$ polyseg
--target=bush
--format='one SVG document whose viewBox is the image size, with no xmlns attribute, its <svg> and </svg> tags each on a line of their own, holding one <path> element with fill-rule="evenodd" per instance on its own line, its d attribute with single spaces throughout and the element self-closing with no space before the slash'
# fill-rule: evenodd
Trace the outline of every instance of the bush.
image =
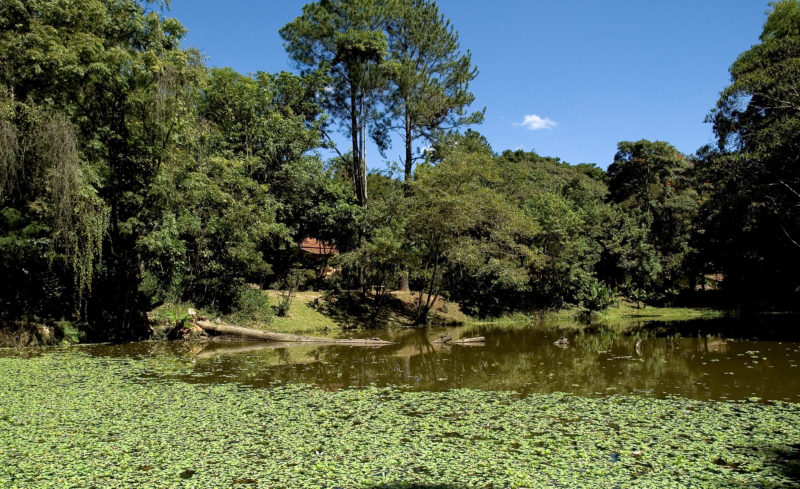
<svg viewBox="0 0 800 489">
<path fill-rule="evenodd" d="M 304 278 L 304 270 L 300 269 L 291 269 L 283 281 L 283 290 L 279 304 L 275 309 L 276 315 L 280 317 L 284 317 L 288 316 L 293 298 Z"/>
<path fill-rule="evenodd" d="M 605 285 L 597 281 L 593 281 L 585 289 L 581 302 L 584 307 L 590 311 L 598 311 L 606 309 L 614 303 L 615 298 L 613 292 Z"/>
<path fill-rule="evenodd" d="M 268 296 L 261 290 L 252 288 L 248 286 L 238 288 L 233 314 L 234 318 L 241 320 L 256 320 L 270 322 L 272 314 Z"/>
</svg>

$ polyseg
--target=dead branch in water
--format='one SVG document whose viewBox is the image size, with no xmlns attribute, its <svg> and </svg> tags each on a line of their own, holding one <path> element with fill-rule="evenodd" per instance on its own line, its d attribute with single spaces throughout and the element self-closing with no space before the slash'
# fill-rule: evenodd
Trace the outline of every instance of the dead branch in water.
<svg viewBox="0 0 800 489">
<path fill-rule="evenodd" d="M 311 343 L 333 345 L 372 346 L 378 346 L 394 344 L 393 342 L 377 338 L 361 339 L 338 339 L 298 335 L 263 331 L 220 323 L 216 323 L 202 319 L 197 319 L 192 323 L 209 333 L 224 334 L 231 335 L 256 340 L 277 342 L 298 343 Z"/>
</svg>

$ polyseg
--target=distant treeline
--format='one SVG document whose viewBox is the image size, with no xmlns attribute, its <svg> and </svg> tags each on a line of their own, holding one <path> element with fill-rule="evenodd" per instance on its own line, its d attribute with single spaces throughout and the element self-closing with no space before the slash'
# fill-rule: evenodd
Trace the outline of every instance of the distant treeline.
<svg viewBox="0 0 800 489">
<path fill-rule="evenodd" d="M 621 297 L 660 305 L 688 299 L 705 286 L 719 286 L 718 299 L 731 306 L 764 309 L 797 307 L 800 293 L 800 1 L 773 2 L 759 43 L 740 55 L 731 68 L 732 81 L 708 116 L 719 142 L 686 156 L 664 141 L 621 141 L 607 172 L 592 164 L 572 165 L 530 152 L 494 151 L 483 136 L 468 126 L 482 122 L 483 110 L 468 112 L 474 98 L 468 86 L 478 73 L 452 27 L 431 0 L 334 0 L 311 3 L 280 32 L 301 74 L 240 74 L 229 68 L 208 68 L 197 51 L 179 47 L 186 30 L 160 3 L 129 0 L 0 0 L 0 278 L 0 322 L 77 321 L 88 339 L 137 339 L 149 335 L 145 313 L 163 300 L 190 302 L 224 312 L 254 306 L 253 283 L 266 287 L 304 282 L 334 290 L 385 290 L 405 285 L 422 292 L 418 321 L 423 324 L 435 296 L 446 296 L 473 314 L 484 315 L 577 305 L 597 311 Z M 342 272 L 324 280 L 298 249 L 306 236 L 329 242 L 342 252 L 332 264 Z M 371 137 L 384 152 L 398 133 L 406 151 L 395 172 L 367 172 L 365 144 Z M 349 136 L 353 146 L 326 162 L 318 150 L 333 147 L 329 134 L 338 128 Z"/>
</svg>

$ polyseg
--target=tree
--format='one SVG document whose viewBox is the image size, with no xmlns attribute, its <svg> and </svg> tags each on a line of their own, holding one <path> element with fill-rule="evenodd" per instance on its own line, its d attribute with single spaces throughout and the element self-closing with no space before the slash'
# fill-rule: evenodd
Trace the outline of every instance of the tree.
<svg viewBox="0 0 800 489">
<path fill-rule="evenodd" d="M 400 0 L 392 10 L 392 15 L 387 19 L 386 30 L 390 57 L 396 64 L 391 77 L 395 89 L 389 92 L 387 99 L 393 121 L 391 128 L 399 130 L 405 148 L 404 167 L 404 179 L 407 193 L 414 162 L 425 158 L 425 154 L 413 155 L 414 142 L 424 141 L 433 142 L 440 133 L 449 131 L 461 126 L 482 122 L 485 110 L 467 113 L 466 108 L 474 101 L 474 95 L 468 91 L 469 82 L 477 76 L 477 68 L 471 65 L 471 53 L 461 54 L 457 34 L 444 16 L 440 14 L 435 2 L 428 0 Z"/>
<path fill-rule="evenodd" d="M 367 131 L 377 128 L 375 122 L 381 118 L 378 101 L 387 82 L 387 77 L 391 68 L 387 61 L 387 43 L 382 28 L 390 7 L 381 5 L 371 0 L 322 0 L 303 6 L 303 14 L 282 28 L 280 32 L 289 55 L 305 74 L 316 72 L 325 74 L 328 78 L 328 85 L 320 93 L 321 105 L 335 116 L 351 138 L 351 173 L 357 200 L 361 206 L 367 206 L 366 147 Z M 384 146 L 389 142 L 380 132 L 373 131 L 377 144 Z"/>
<path fill-rule="evenodd" d="M 688 269 L 693 252 L 691 241 L 694 234 L 700 199 L 694 185 L 692 163 L 667 142 L 641 140 L 634 142 L 620 142 L 614 161 L 608 168 L 610 200 L 620 206 L 621 212 L 629 212 L 634 219 L 647 226 L 648 240 L 656 251 L 660 264 L 655 282 L 639 281 L 642 288 L 647 284 L 651 297 L 676 295 L 680 290 L 693 282 L 694 271 Z M 653 270 L 648 265 L 644 270 Z"/>
<path fill-rule="evenodd" d="M 419 286 L 417 322 L 424 323 L 436 299 L 447 289 L 453 298 L 473 312 L 483 315 L 496 313 L 524 306 L 532 269 L 544 259 L 538 250 L 532 247 L 536 226 L 503 191 L 505 184 L 500 167 L 485 153 L 474 154 L 454 152 L 437 165 L 421 167 L 418 171 L 418 178 L 411 183 L 412 196 L 408 216 L 407 232 L 410 240 L 419 251 L 419 263 L 412 271 L 411 280 Z"/>
<path fill-rule="evenodd" d="M 800 6 L 796 0 L 773 2 L 758 44 L 741 54 L 730 68 L 732 83 L 724 91 L 707 120 L 712 122 L 718 141 L 716 150 L 706 149 L 703 155 L 703 180 L 709 183 L 709 200 L 705 209 L 710 228 L 707 244 L 710 251 L 718 251 L 717 264 L 726 274 L 725 286 L 737 291 L 740 298 L 748 302 L 759 301 L 769 304 L 796 302 L 800 269 Z"/>
<path fill-rule="evenodd" d="M 14 151 L 5 151 L 3 167 L 15 169 L 6 175 L 23 175 L 27 178 L 7 178 L 1 204 L 8 217 L 0 230 L 2 236 L 26 236 L 25 261 L 10 263 L 11 270 L 24 271 L 27 263 L 38 265 L 30 286 L 61 291 L 60 297 L 77 297 L 83 318 L 91 322 L 94 339 L 133 339 L 148 334 L 144 312 L 148 302 L 139 291 L 142 263 L 137 245 L 149 214 L 148 190 L 174 145 L 185 111 L 191 107 L 184 102 L 202 68 L 197 52 L 180 49 L 179 43 L 186 29 L 178 22 L 150 9 L 150 2 L 89 0 L 54 2 L 35 0 L 17 2 L 5 0 L 0 3 L 0 100 L 4 109 L 2 130 Z M 43 309 L 36 305 L 26 313 L 44 313 L 45 317 L 75 317 L 73 310 L 49 303 Z M 55 263 L 56 274 L 38 273 L 48 261 Z M 35 139 L 41 142 L 32 146 L 26 142 Z"/>
<path fill-rule="evenodd" d="M 151 188 L 150 199 L 155 209 L 149 233 L 141 240 L 147 275 L 146 289 L 157 299 L 185 300 L 224 312 L 231 312 L 242 306 L 240 299 L 251 296 L 244 283 L 266 284 L 284 279 L 298 262 L 297 244 L 308 235 L 338 243 L 353 229 L 354 213 L 360 209 L 352 204 L 351 193 L 331 177 L 318 157 L 306 154 L 321 145 L 320 108 L 309 97 L 316 89 L 317 78 L 280 73 L 275 75 L 259 72 L 251 76 L 242 75 L 229 68 L 210 70 L 201 80 L 193 105 L 197 110 L 186 118 L 182 144 L 173 150 L 167 164 Z"/>
</svg>

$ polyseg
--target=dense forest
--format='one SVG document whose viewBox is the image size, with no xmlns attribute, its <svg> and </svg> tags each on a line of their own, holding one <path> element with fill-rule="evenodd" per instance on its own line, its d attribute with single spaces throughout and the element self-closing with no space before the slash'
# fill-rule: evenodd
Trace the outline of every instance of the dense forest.
<svg viewBox="0 0 800 489">
<path fill-rule="evenodd" d="M 732 62 L 730 83 L 708 107 L 717 143 L 684 155 L 666 141 L 620 141 L 606 171 L 593 164 L 569 164 L 556 157 L 492 148 L 478 130 L 483 117 L 468 86 L 479 74 L 453 28 L 432 0 L 321 0 L 306 5 L 280 32 L 297 72 L 240 74 L 229 68 L 208 68 L 198 50 L 180 47 L 186 28 L 168 14 L 168 2 L 125 0 L 0 0 L 0 277 L 0 323 L 73 321 L 89 340 L 142 339 L 151 333 L 145 313 L 163 301 L 184 301 L 223 312 L 267 307 L 266 298 L 247 284 L 269 287 L 313 287 L 342 291 L 384 291 L 406 286 L 421 293 L 416 323 L 423 325 L 435 297 L 447 297 L 475 316 L 490 316 L 575 305 L 599 311 L 620 298 L 651 304 L 674 304 L 705 300 L 730 307 L 757 310 L 784 310 L 800 304 L 800 1 L 772 2 L 759 42 Z M 329 242 L 341 251 L 333 264 L 342 272 L 323 280 L 299 248 L 308 236 Z M 365 147 L 370 138 L 385 152 L 393 141 L 402 143 L 404 158 L 391 164 L 396 171 L 369 171 Z M 337 149 L 330 134 L 344 132 L 352 145 Z"/>
</svg>

